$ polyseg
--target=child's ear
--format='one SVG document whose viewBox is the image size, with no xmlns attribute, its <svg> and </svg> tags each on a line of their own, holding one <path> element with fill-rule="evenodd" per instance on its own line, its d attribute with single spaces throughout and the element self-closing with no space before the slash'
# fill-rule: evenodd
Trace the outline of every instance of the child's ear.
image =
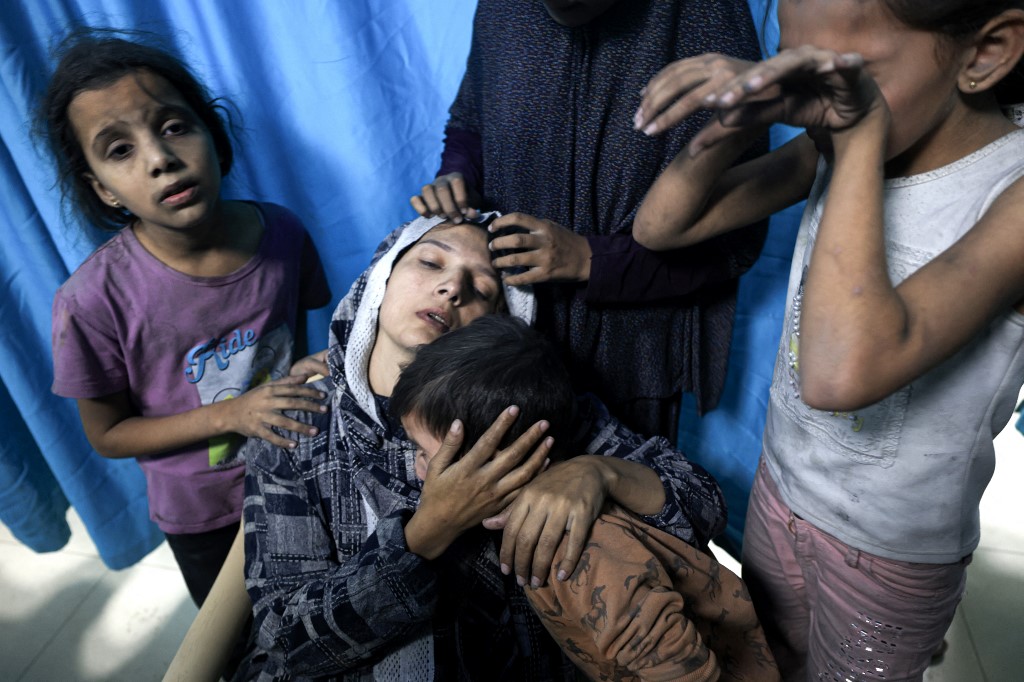
<svg viewBox="0 0 1024 682">
<path fill-rule="evenodd" d="M 981 92 L 992 88 L 1012 71 L 1024 53 L 1024 10 L 1012 9 L 1003 12 L 990 20 L 976 35 L 972 52 L 968 56 L 968 60 L 961 71 L 959 79 L 959 89 L 966 94 Z"/>
<path fill-rule="evenodd" d="M 91 172 L 85 172 L 83 177 L 90 185 L 101 200 L 107 205 L 118 209 L 123 208 L 122 204 Z"/>
</svg>

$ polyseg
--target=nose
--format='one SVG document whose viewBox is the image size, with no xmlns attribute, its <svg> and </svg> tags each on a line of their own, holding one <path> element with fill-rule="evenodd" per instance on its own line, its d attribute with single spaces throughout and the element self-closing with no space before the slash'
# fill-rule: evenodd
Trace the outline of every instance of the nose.
<svg viewBox="0 0 1024 682">
<path fill-rule="evenodd" d="M 180 160 L 174 152 L 167 140 L 157 134 L 142 143 L 145 147 L 142 151 L 146 160 L 148 171 L 153 178 L 158 177 L 162 174 L 177 169 L 180 165 Z"/>
<path fill-rule="evenodd" d="M 444 276 L 437 286 L 435 290 L 437 294 L 457 305 L 462 301 L 464 291 L 468 283 L 469 273 L 463 270 L 451 270 L 445 272 Z"/>
</svg>

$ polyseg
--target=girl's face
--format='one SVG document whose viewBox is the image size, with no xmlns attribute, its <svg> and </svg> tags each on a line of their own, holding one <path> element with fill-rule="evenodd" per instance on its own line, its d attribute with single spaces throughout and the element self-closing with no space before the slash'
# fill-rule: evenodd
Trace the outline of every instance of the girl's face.
<svg viewBox="0 0 1024 682">
<path fill-rule="evenodd" d="M 876 81 L 892 113 L 892 122 L 888 141 L 887 160 L 899 159 L 900 174 L 918 173 L 943 165 L 956 158 L 945 160 L 944 155 L 957 148 L 957 124 L 961 119 L 956 115 L 964 106 L 958 92 L 958 74 L 961 56 L 935 34 L 906 27 L 892 16 L 880 0 L 781 0 L 778 8 L 782 48 L 794 48 L 807 45 L 830 49 L 840 53 L 857 52 L 864 57 L 868 71 Z"/>
<path fill-rule="evenodd" d="M 122 207 L 136 216 L 144 228 L 183 230 L 205 224 L 219 205 L 221 175 L 218 158 L 211 135 L 180 94 L 166 79 L 144 70 L 128 74 L 106 87 L 84 91 L 75 96 L 68 108 L 68 115 L 91 171 L 87 177 L 100 199 L 109 205 Z"/>
<path fill-rule="evenodd" d="M 405 252 L 393 267 L 379 311 L 378 336 L 374 353 L 382 351 L 400 364 L 411 359 L 417 346 L 431 342 L 445 332 L 458 328 L 485 314 L 495 311 L 503 294 L 500 278 L 491 262 L 485 230 L 473 225 L 444 226 L 431 230 Z"/>
</svg>

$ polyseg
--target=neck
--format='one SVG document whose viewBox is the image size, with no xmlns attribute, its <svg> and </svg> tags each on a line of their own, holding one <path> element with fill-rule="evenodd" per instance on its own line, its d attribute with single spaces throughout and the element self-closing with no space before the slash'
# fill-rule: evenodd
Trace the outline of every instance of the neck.
<svg viewBox="0 0 1024 682">
<path fill-rule="evenodd" d="M 390 346 L 384 338 L 379 334 L 371 352 L 368 368 L 368 379 L 370 388 L 375 394 L 386 397 L 390 397 L 400 375 L 402 366 L 412 360 L 412 357 L 402 358 Z"/>
</svg>

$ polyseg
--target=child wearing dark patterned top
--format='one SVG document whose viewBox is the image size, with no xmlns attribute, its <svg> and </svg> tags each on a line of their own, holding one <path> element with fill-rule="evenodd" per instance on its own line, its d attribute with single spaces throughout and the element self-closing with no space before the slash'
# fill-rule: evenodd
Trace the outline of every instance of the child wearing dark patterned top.
<svg viewBox="0 0 1024 682">
<path fill-rule="evenodd" d="M 651 680 L 778 679 L 778 673 L 743 583 L 709 554 L 643 522 L 617 505 L 607 505 L 596 521 L 576 570 L 570 576 L 558 576 L 553 566 L 547 585 L 526 589 L 526 596 L 549 631 L 577 666 L 594 679 Z M 548 420 L 554 460 L 563 453 L 589 451 L 573 428 L 578 404 L 567 372 L 548 341 L 520 321 L 508 316 L 487 315 L 420 348 L 400 376 L 389 403 L 393 417 L 401 421 L 410 439 L 417 444 L 416 474 L 423 479 L 453 419 L 460 419 L 470 444 L 508 404 L 516 404 L 522 412 L 505 440 L 512 443 L 518 433 L 539 420 Z M 564 539 L 555 556 L 559 560 L 566 550 Z"/>
</svg>

